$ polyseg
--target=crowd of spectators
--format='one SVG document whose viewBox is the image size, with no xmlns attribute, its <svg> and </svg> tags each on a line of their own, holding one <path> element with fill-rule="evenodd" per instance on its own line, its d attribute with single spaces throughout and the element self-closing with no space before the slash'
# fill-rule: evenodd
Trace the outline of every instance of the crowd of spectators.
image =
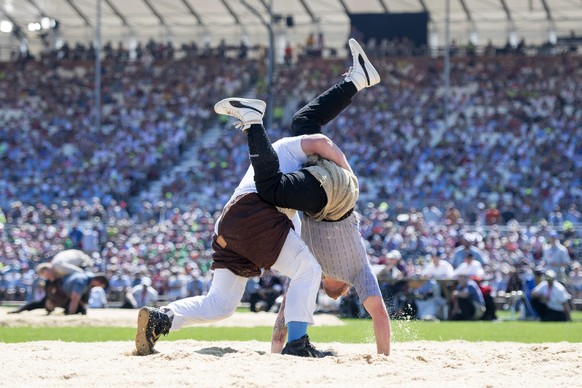
<svg viewBox="0 0 582 388">
<path fill-rule="evenodd" d="M 130 203 L 137 193 L 178 162 L 184 149 L 215 119 L 211 106 L 220 98 L 241 93 L 254 85 L 260 98 L 267 96 L 262 84 L 256 83 L 265 64 L 241 59 L 173 59 L 165 53 L 146 60 L 128 61 L 114 55 L 103 62 L 104 112 L 101 130 L 92 125 L 92 65 L 68 61 L 28 62 L 17 69 L 15 64 L 1 64 L 0 175 L 0 264 L 3 268 L 0 289 L 13 298 L 30 297 L 35 266 L 65 248 L 80 248 L 94 255 L 98 270 L 110 276 L 110 294 L 119 299 L 132 287 L 149 284 L 169 300 L 205 291 L 209 281 L 210 243 L 214 219 L 248 166 L 246 139 L 240 136 L 221 136 L 216 144 L 200 148 L 198 165 L 164 182 L 160 198 L 155 202 Z M 450 119 L 445 124 L 443 108 L 442 59 L 381 57 L 375 60 L 384 82 L 357 95 L 353 104 L 324 130 L 345 152 L 361 184 L 361 228 L 373 265 L 386 265 L 388 253 L 396 249 L 401 253 L 401 266 L 405 277 L 419 277 L 430 255 L 437 251 L 454 264 L 456 248 L 468 242 L 487 259 L 483 271 L 494 292 L 502 291 L 513 274 L 544 266 L 543 250 L 551 231 L 557 231 L 574 264 L 564 270 L 579 273 L 575 263 L 581 260 L 582 152 L 582 102 L 580 68 L 582 58 L 575 56 L 456 58 L 452 59 Z M 278 69 L 275 80 L 276 121 L 268 133 L 273 140 L 285 136 L 291 114 L 301 105 L 339 80 L 350 64 L 348 59 L 306 59 Z"/>
<path fill-rule="evenodd" d="M 140 284 L 144 278 L 149 278 L 153 287 L 161 294 L 171 300 L 207 292 L 210 279 L 211 239 L 215 217 L 215 209 L 205 209 L 194 204 L 182 211 L 165 202 L 154 206 L 144 206 L 147 210 L 141 211 L 138 218 L 130 218 L 124 207 L 114 201 L 105 206 L 96 198 L 91 202 L 77 201 L 49 206 L 42 205 L 28 206 L 17 203 L 0 215 L 0 299 L 19 300 L 34 297 L 31 288 L 37 264 L 50 260 L 56 254 L 65 249 L 79 249 L 91 255 L 95 264 L 94 271 L 103 273 L 110 279 L 109 292 L 112 300 L 122 300 L 128 288 Z"/>
<path fill-rule="evenodd" d="M 0 105 L 0 159 L 3 167 L 0 172 L 0 206 L 15 201 L 50 204 L 65 200 L 89 200 L 96 196 L 106 203 L 113 199 L 126 201 L 140 191 L 149 181 L 158 179 L 160 172 L 178 162 L 185 147 L 197 138 L 213 119 L 210 114 L 213 102 L 223 96 L 239 93 L 255 81 L 257 70 L 254 62 L 244 62 L 244 67 L 237 59 L 220 61 L 212 60 L 193 63 L 187 60 L 146 62 L 138 61 L 128 63 L 114 60 L 103 63 L 102 84 L 103 113 L 100 128 L 95 125 L 93 99 L 94 76 L 91 64 L 71 62 L 55 63 L 29 62 L 22 66 L 12 63 L 0 64 Z"/>
<path fill-rule="evenodd" d="M 354 103 L 326 128 L 325 132 L 343 149 L 360 180 L 362 201 L 395 203 L 401 202 L 410 207 L 438 204 L 443 213 L 453 204 L 467 221 L 475 222 L 478 212 L 488 212 L 488 224 L 504 223 L 513 218 L 523 221 L 535 221 L 557 212 L 566 214 L 572 206 L 582 207 L 582 136 L 578 124 L 582 118 L 579 69 L 582 57 L 506 57 L 485 59 L 477 62 L 463 58 L 452 63 L 450 116 L 447 129 L 443 118 L 442 60 L 410 60 L 378 59 L 383 82 L 355 97 Z M 184 173 L 164 188 L 173 195 L 195 192 L 200 183 L 212 198 L 224 198 L 248 166 L 244 138 L 227 136 L 220 139 L 218 145 L 201 149 L 203 164 L 211 174 L 196 170 Z M 300 65 L 279 69 L 275 84 L 276 109 L 287 111 L 278 117 L 288 120 L 298 107 L 339 80 L 349 63 L 339 60 L 320 61 L 306 60 Z M 286 134 L 290 122 L 278 120 L 268 132 L 273 140 Z"/>
<path fill-rule="evenodd" d="M 91 202 L 78 201 L 51 206 L 24 206 L 17 203 L 0 216 L 0 300 L 29 300 L 39 293 L 34 289 L 35 269 L 39 263 L 48 261 L 57 253 L 65 249 L 80 249 L 91 255 L 95 264 L 93 271 L 104 273 L 110 280 L 108 294 L 110 301 L 123 302 L 128 292 L 136 292 L 144 286 L 153 288 L 163 300 L 172 300 L 207 292 L 210 283 L 211 241 L 214 222 L 220 211 L 220 207 L 206 208 L 195 203 L 183 211 L 168 202 L 143 207 L 150 210 L 131 218 L 121 205 L 115 203 L 105 206 L 96 199 Z M 397 294 L 393 288 L 394 281 L 426 278 L 426 267 L 433 263 L 435 255 L 456 271 L 444 277 L 451 279 L 459 272 L 465 270 L 485 281 L 493 295 L 507 293 L 512 283 L 526 284 L 534 273 L 552 269 L 576 300 L 582 296 L 582 278 L 579 261 L 582 256 L 581 229 L 558 232 L 544 221 L 534 226 L 521 225 L 514 220 L 505 225 L 466 224 L 462 219 L 454 220 L 429 208 L 397 212 L 384 205 L 369 205 L 361 209 L 361 229 L 372 265 L 376 268 L 379 278 L 389 282 L 381 286 L 387 295 Z M 564 256 L 563 261 L 556 261 L 547 251 L 557 245 Z M 475 270 L 466 260 L 469 255 L 473 258 Z"/>
<path fill-rule="evenodd" d="M 212 45 L 208 39 L 201 45 L 194 40 L 182 43 L 177 48 L 172 41 L 159 41 L 151 39 L 146 42 L 136 42 L 134 47 L 129 48 L 120 41 L 115 44 L 110 41 L 105 42 L 100 53 L 100 58 L 105 61 L 128 62 L 134 60 L 148 62 L 164 60 L 193 59 L 206 59 L 215 58 L 219 59 L 230 58 L 246 59 L 266 54 L 266 47 L 258 45 L 249 46 L 242 38 L 238 45 L 227 44 L 223 38 L 218 45 Z M 95 61 L 97 53 L 92 42 L 86 45 L 81 42 L 71 43 L 65 41 L 57 47 L 50 44 L 49 40 L 45 40 L 40 53 L 36 56 L 27 51 L 15 51 L 11 53 L 11 60 L 19 64 L 37 61 L 45 63 L 66 62 L 90 62 Z"/>
</svg>

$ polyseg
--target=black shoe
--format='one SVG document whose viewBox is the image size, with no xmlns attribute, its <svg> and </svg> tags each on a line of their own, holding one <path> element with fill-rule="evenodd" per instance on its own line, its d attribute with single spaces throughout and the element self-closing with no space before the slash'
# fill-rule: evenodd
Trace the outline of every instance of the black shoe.
<svg viewBox="0 0 582 388">
<path fill-rule="evenodd" d="M 142 307 L 139 312 L 138 317 L 138 324 L 135 342 L 138 355 L 148 355 L 153 353 L 154 347 L 157 341 L 162 334 L 167 335 L 172 324 L 172 319 L 165 313 L 156 308 L 150 307 Z"/>
<path fill-rule="evenodd" d="M 302 357 L 321 358 L 328 356 L 335 356 L 334 352 L 328 351 L 319 351 L 310 343 L 308 335 L 305 335 L 299 339 L 288 342 L 282 350 L 282 354 L 298 356 Z"/>
</svg>

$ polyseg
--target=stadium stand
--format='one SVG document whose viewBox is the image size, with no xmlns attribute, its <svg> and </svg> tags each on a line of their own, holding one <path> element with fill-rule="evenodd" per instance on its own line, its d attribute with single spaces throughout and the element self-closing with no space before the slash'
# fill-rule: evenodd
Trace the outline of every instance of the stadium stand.
<svg viewBox="0 0 582 388">
<path fill-rule="evenodd" d="M 23 300 L 33 298 L 34 266 L 73 244 L 69 231 L 77 224 L 83 233 L 81 248 L 95 255 L 97 269 L 111 277 L 110 297 L 121 301 L 124 290 L 148 276 L 165 301 L 202 291 L 207 287 L 212 229 L 219 210 L 248 166 L 246 145 L 240 136 L 231 136 L 230 124 L 212 115 L 212 104 L 224 96 L 251 92 L 265 99 L 264 64 L 254 59 L 202 57 L 162 52 L 131 60 L 113 49 L 103 64 L 104 121 L 99 133 L 91 123 L 92 62 L 90 54 L 48 55 L 37 61 L 29 59 L 0 64 L 0 162 L 0 300 Z M 487 255 L 486 279 L 496 295 L 504 295 L 512 273 L 530 276 L 543 267 L 542 252 L 551 231 L 557 230 L 574 264 L 582 257 L 582 193 L 582 132 L 581 57 L 574 55 L 509 55 L 497 56 L 455 56 L 452 61 L 452 119 L 447 128 L 443 121 L 442 58 L 379 55 L 377 62 L 384 82 L 356 99 L 352 106 L 324 130 L 344 150 L 361 181 L 361 197 L 358 209 L 362 216 L 361 228 L 373 265 L 384 266 L 386 253 L 398 248 L 402 254 L 401 269 L 407 279 L 417 278 L 432 251 L 439 249 L 452 261 L 455 248 L 467 238 Z M 304 58 L 278 68 L 275 80 L 275 122 L 269 133 L 274 140 L 284 135 L 292 113 L 315 93 L 338 80 L 349 64 L 346 58 Z M 197 165 L 169 174 L 182 159 L 185 152 L 217 119 L 223 129 L 213 144 L 199 146 Z M 163 183 L 158 197 L 139 197 L 156 181 Z"/>
</svg>

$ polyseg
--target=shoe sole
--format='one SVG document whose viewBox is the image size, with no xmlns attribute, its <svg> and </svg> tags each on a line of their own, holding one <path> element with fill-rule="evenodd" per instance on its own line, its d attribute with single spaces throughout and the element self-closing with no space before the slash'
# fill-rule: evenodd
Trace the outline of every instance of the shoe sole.
<svg viewBox="0 0 582 388">
<path fill-rule="evenodd" d="M 234 98 L 227 98 L 220 101 L 216 103 L 214 107 L 215 113 L 219 114 L 223 114 L 228 115 L 223 110 L 223 105 L 228 104 L 232 101 L 236 101 L 243 106 L 238 106 L 230 104 L 236 108 L 243 108 L 250 109 L 256 111 L 261 114 L 264 114 L 266 107 L 266 103 L 262 100 L 242 98 Z M 243 105 L 250 103 L 259 103 L 261 109 L 259 110 L 251 106 Z"/>
<path fill-rule="evenodd" d="M 381 79 L 378 72 L 373 65 L 362 48 L 359 44 L 355 39 L 351 38 L 349 41 L 349 46 L 355 50 L 363 59 L 365 64 L 363 66 L 365 71 L 369 72 L 368 76 L 370 80 L 377 79 L 375 83 L 379 83 Z M 366 86 L 371 86 L 370 84 Z"/>
<path fill-rule="evenodd" d="M 149 355 L 153 353 L 153 352 L 150 348 L 147 338 L 147 327 L 149 320 L 149 312 L 146 308 L 141 308 L 138 314 L 138 318 L 137 331 L 135 339 L 135 344 L 138 355 Z"/>
</svg>

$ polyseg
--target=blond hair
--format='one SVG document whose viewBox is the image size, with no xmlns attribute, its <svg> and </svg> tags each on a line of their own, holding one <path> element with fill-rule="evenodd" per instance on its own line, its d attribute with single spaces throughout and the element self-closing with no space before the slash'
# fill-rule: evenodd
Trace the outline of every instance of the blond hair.
<svg viewBox="0 0 582 388">
<path fill-rule="evenodd" d="M 43 262 L 45 263 L 40 263 L 36 268 L 37 273 L 39 273 L 43 271 L 44 270 L 51 270 L 52 268 L 52 264 L 47 262 Z"/>
</svg>

